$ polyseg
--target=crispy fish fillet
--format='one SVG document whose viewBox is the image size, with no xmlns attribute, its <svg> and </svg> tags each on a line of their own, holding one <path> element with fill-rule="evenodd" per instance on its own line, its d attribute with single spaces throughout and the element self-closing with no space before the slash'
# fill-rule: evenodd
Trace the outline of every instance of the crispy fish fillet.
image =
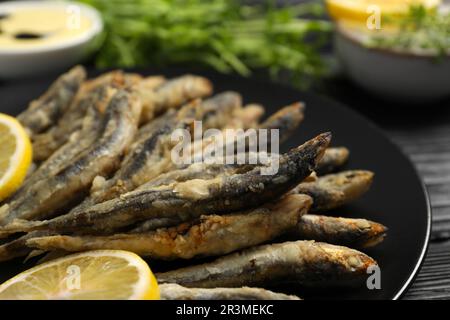
<svg viewBox="0 0 450 320">
<path fill-rule="evenodd" d="M 266 289 L 245 287 L 237 288 L 211 288 L 213 289 L 205 288 L 188 288 L 175 284 L 161 284 L 159 286 L 161 299 L 164 300 L 302 300 L 296 296 L 277 293 Z"/>
<path fill-rule="evenodd" d="M 156 276 L 159 283 L 175 283 L 188 287 L 207 288 L 276 285 L 286 283 L 293 283 L 305 286 L 323 287 L 346 286 L 359 283 L 367 278 L 367 268 L 376 265 L 375 261 L 368 256 L 358 251 L 344 247 L 311 241 L 297 241 L 259 246 L 228 255 L 211 262 L 162 273 L 157 273 Z"/>
<path fill-rule="evenodd" d="M 238 250 L 260 244 L 273 239 L 293 228 L 298 224 L 301 216 L 307 212 L 312 203 L 312 199 L 305 195 L 288 195 L 277 202 L 247 211 L 222 216 L 216 215 L 202 216 L 199 222 L 186 223 L 167 229 L 161 229 L 151 232 L 132 233 L 107 236 L 54 236 L 34 238 L 27 241 L 28 246 L 44 250 L 63 250 L 73 252 L 100 249 L 115 249 L 126 250 L 154 259 L 170 260 L 177 259 L 190 259 L 195 257 L 218 256 Z"/>
<path fill-rule="evenodd" d="M 140 108 L 140 101 L 131 94 L 124 90 L 119 90 L 110 101 L 103 120 L 104 131 L 99 140 L 94 143 L 88 152 L 82 155 L 55 175 L 40 181 L 28 188 L 24 197 L 7 204 L 0 209 L 0 221 L 4 224 L 10 223 L 15 219 L 39 219 L 49 217 L 58 209 L 63 207 L 90 187 L 93 180 L 97 175 L 106 175 L 117 167 L 120 157 L 133 138 L 136 131 Z"/>
<path fill-rule="evenodd" d="M 42 161 L 48 158 L 55 151 L 69 140 L 70 136 L 82 128 L 83 120 L 89 108 L 102 102 L 109 87 L 119 88 L 124 85 L 125 80 L 123 72 L 117 71 L 113 71 L 83 83 L 74 99 L 57 123 L 44 133 L 33 136 L 33 159 L 36 161 Z"/>
<path fill-rule="evenodd" d="M 288 191 L 310 174 L 322 156 L 331 139 L 331 133 L 324 133 L 281 156 L 279 160 L 278 172 L 271 174 L 263 174 L 268 167 L 259 166 L 243 173 L 206 180 L 197 179 L 166 186 L 138 190 L 122 195 L 118 198 L 101 203 L 80 212 L 65 215 L 46 221 L 30 223 L 19 222 L 0 230 L 2 232 L 14 230 L 19 231 L 29 231 L 35 229 L 44 229 L 60 232 L 80 231 L 89 232 L 104 232 L 113 231 L 140 221 L 165 218 L 179 218 L 183 221 L 191 221 L 205 214 L 213 212 L 217 214 L 254 208 L 279 197 Z"/>
<path fill-rule="evenodd" d="M 141 122 L 145 123 L 162 113 L 171 108 L 176 108 L 193 99 L 208 96 L 212 93 L 212 84 L 207 78 L 191 75 L 185 75 L 167 81 L 162 84 L 151 91 L 148 91 L 144 99 L 141 118 Z"/>
<path fill-rule="evenodd" d="M 302 216 L 298 225 L 288 236 L 292 239 L 302 239 L 319 241 L 356 248 L 365 248 L 372 247 L 382 242 L 387 233 L 387 228 L 381 224 L 365 219 L 356 219 L 325 216 L 307 214 Z"/>
<path fill-rule="evenodd" d="M 349 155 L 349 150 L 344 147 L 337 147 L 333 148 L 328 148 L 325 152 L 323 157 L 319 163 L 316 169 L 317 174 L 322 175 L 334 172 L 340 168 L 347 162 Z"/>
<path fill-rule="evenodd" d="M 17 118 L 28 130 L 31 135 L 39 133 L 45 130 L 54 124 L 68 108 L 72 100 L 78 91 L 81 84 L 84 80 L 86 76 L 84 68 L 80 66 L 76 66 L 58 78 L 42 96 L 31 102 L 27 110 L 21 113 Z"/>
<path fill-rule="evenodd" d="M 312 197 L 314 201 L 311 211 L 315 212 L 333 209 L 348 203 L 360 197 L 368 191 L 372 183 L 374 174 L 373 172 L 362 170 L 350 170 L 334 174 L 330 174 L 320 177 L 315 182 L 307 182 L 299 184 L 294 190 L 294 192 L 306 194 Z"/>
</svg>

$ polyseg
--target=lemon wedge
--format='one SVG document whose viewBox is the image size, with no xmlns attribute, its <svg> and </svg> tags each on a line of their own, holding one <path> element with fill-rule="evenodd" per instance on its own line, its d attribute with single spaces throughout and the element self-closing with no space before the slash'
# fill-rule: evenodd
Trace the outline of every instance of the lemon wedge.
<svg viewBox="0 0 450 320">
<path fill-rule="evenodd" d="M 120 250 L 95 250 L 71 255 L 48 262 L 30 269 L 16 276 L 0 285 L 0 300 L 48 300 L 52 299 L 83 300 L 148 300 L 159 299 L 159 290 L 157 282 L 147 263 L 134 253 Z"/>
<path fill-rule="evenodd" d="M 4 114 L 0 114 L 0 201 L 4 200 L 20 187 L 26 175 L 32 160 L 32 148 L 31 143 L 24 129 L 18 121 L 14 118 Z"/>
<path fill-rule="evenodd" d="M 350 21 L 365 22 L 372 13 L 373 15 L 373 6 L 377 6 L 382 17 L 389 16 L 400 16 L 406 14 L 410 5 L 423 5 L 424 7 L 429 9 L 437 7 L 441 2 L 441 0 L 326 0 L 327 9 L 330 15 L 333 19 L 338 21 L 345 20 Z"/>
</svg>

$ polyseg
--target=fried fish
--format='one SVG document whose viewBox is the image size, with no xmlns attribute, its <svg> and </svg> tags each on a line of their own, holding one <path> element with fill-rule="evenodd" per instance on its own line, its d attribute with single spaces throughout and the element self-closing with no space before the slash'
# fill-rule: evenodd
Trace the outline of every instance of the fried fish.
<svg viewBox="0 0 450 320">
<path fill-rule="evenodd" d="M 89 109 L 103 101 L 109 87 L 116 88 L 121 88 L 125 82 L 125 76 L 123 72 L 119 71 L 114 71 L 102 75 L 94 79 L 87 81 L 81 85 L 80 89 L 67 110 L 62 115 L 58 122 L 43 133 L 33 136 L 33 157 L 34 161 L 44 161 L 59 148 L 67 142 L 74 133 L 81 129 L 84 118 Z M 101 110 L 101 107 L 97 106 L 97 109 Z"/>
<path fill-rule="evenodd" d="M 239 288 L 188 288 L 175 284 L 161 284 L 159 286 L 161 299 L 164 300 L 302 300 L 296 296 L 277 293 L 269 290 L 258 288 L 243 287 Z"/>
<path fill-rule="evenodd" d="M 204 123 L 206 129 L 210 126 L 224 126 L 235 109 L 241 107 L 241 96 L 232 92 L 225 92 L 204 101 L 200 101 L 189 104 L 184 107 L 177 113 L 170 110 L 164 115 L 151 122 L 139 130 L 137 140 L 131 147 L 121 164 L 119 169 L 112 178 L 105 181 L 98 177 L 89 197 L 79 206 L 71 211 L 73 212 L 114 198 L 133 190 L 168 170 L 172 167 L 172 161 L 168 155 L 172 145 L 171 136 L 175 129 L 186 129 L 191 126 L 192 121 L 196 120 Z"/>
<path fill-rule="evenodd" d="M 350 153 L 348 149 L 344 147 L 336 147 L 332 148 L 328 148 L 325 153 L 323 157 L 319 163 L 316 169 L 317 174 L 322 175 L 334 172 L 343 166 L 347 161 Z"/>
<path fill-rule="evenodd" d="M 279 129 L 279 142 L 280 144 L 289 138 L 298 127 L 304 118 L 304 110 L 305 108 L 303 104 L 298 102 L 280 109 L 279 111 L 270 116 L 267 120 L 260 124 L 259 128 L 268 129 L 268 130 Z"/>
<path fill-rule="evenodd" d="M 294 190 L 294 192 L 306 194 L 310 195 L 314 201 L 311 211 L 315 212 L 320 211 L 324 211 L 336 208 L 357 199 L 368 191 L 372 183 L 374 174 L 372 172 L 363 170 L 350 170 L 334 174 L 330 174 L 319 177 L 315 182 L 305 182 L 298 185 Z"/>
<path fill-rule="evenodd" d="M 17 119 L 27 128 L 31 136 L 42 132 L 54 124 L 59 119 L 69 106 L 73 98 L 74 98 L 86 76 L 84 68 L 80 66 L 76 66 L 58 78 L 43 95 L 36 100 L 32 101 L 29 106 L 25 111 L 18 115 Z"/>
<path fill-rule="evenodd" d="M 180 106 L 195 98 L 201 98 L 212 94 L 212 84 L 207 78 L 191 75 L 185 75 L 166 81 L 152 91 L 148 91 L 146 95 L 143 99 L 143 108 L 141 118 L 141 122 L 145 123 L 152 119 L 156 116 L 166 111 L 171 108 L 175 108 Z"/>
<path fill-rule="evenodd" d="M 288 195 L 280 200 L 257 208 L 242 212 L 225 215 L 210 215 L 202 216 L 199 221 L 182 224 L 174 227 L 154 231 L 142 230 L 146 227 L 141 225 L 141 230 L 135 230 L 134 233 L 118 234 L 107 236 L 66 236 L 60 235 L 34 238 L 27 241 L 27 246 L 44 250 L 62 250 L 72 252 L 101 249 L 115 249 L 131 251 L 139 255 L 155 259 L 169 260 L 176 259 L 190 259 L 195 257 L 216 256 L 226 254 L 241 249 L 260 244 L 273 239 L 294 228 L 299 222 L 301 215 L 306 214 L 313 200 L 307 195 Z"/>
<path fill-rule="evenodd" d="M 331 139 L 331 133 L 324 133 L 281 156 L 278 165 L 278 170 L 272 174 L 263 174 L 267 166 L 257 166 L 246 172 L 208 180 L 196 179 L 170 185 L 138 190 L 124 194 L 118 198 L 101 203 L 79 212 L 60 216 L 50 220 L 32 223 L 19 222 L 1 229 L 1 233 L 9 230 L 26 231 L 37 229 L 44 229 L 60 232 L 80 231 L 91 232 L 98 232 L 113 231 L 140 221 L 165 218 L 179 218 L 183 221 L 189 221 L 194 220 L 202 215 L 213 212 L 217 214 L 254 208 L 279 197 L 288 191 L 310 174 L 321 158 Z"/>
<path fill-rule="evenodd" d="M 349 248 L 311 241 L 295 241 L 259 246 L 248 249 L 219 258 L 214 261 L 162 273 L 157 273 L 156 276 L 159 283 L 175 283 L 188 287 L 204 288 L 276 285 L 288 283 L 294 283 L 302 286 L 327 287 L 341 286 L 346 287 L 359 284 L 367 278 L 367 268 L 378 265 L 373 259 L 363 253 Z"/>
<path fill-rule="evenodd" d="M 355 248 L 365 248 L 372 247 L 382 242 L 387 233 L 387 228 L 381 224 L 365 219 L 358 219 L 335 217 L 308 214 L 301 217 L 300 221 L 295 229 L 288 233 L 291 239 L 301 239 L 318 241 Z"/>
<path fill-rule="evenodd" d="M 90 187 L 93 180 L 97 175 L 105 175 L 117 168 L 119 160 L 125 149 L 130 143 L 137 129 L 137 123 L 140 111 L 140 104 L 138 99 L 134 99 L 133 95 L 124 90 L 118 90 L 108 105 L 102 124 L 103 133 L 99 140 L 94 143 L 88 151 L 82 154 L 56 174 L 33 184 L 24 193 L 23 197 L 16 199 L 0 208 L 0 223 L 7 224 L 16 219 L 41 219 L 52 216 L 57 210 L 63 207 Z"/>
</svg>

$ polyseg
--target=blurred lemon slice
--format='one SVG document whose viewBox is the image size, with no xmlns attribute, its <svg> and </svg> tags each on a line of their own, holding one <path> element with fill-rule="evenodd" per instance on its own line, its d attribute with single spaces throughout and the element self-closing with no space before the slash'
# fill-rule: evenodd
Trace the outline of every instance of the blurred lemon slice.
<svg viewBox="0 0 450 320">
<path fill-rule="evenodd" d="M 330 15 L 334 20 L 347 20 L 361 22 L 365 22 L 370 15 L 373 14 L 373 6 L 378 6 L 379 9 L 382 16 L 400 16 L 408 12 L 409 5 L 422 5 L 426 8 L 436 8 L 441 2 L 441 0 L 326 0 L 327 8 Z"/>
<path fill-rule="evenodd" d="M 4 200 L 20 187 L 25 177 L 32 160 L 32 147 L 29 139 L 24 129 L 18 121 L 14 118 L 4 114 L 0 114 L 0 201 Z"/>
<path fill-rule="evenodd" d="M 146 300 L 159 299 L 159 291 L 157 282 L 147 263 L 134 253 L 120 250 L 97 250 L 71 255 L 39 265 L 24 272 L 7 281 L 0 286 L 0 300 L 43 300 L 56 299 L 79 300 L 117 300 L 121 299 L 136 300 Z"/>
</svg>

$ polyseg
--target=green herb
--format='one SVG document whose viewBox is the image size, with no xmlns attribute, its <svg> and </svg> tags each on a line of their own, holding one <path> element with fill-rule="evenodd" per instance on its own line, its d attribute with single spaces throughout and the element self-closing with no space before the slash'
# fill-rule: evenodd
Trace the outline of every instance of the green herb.
<svg viewBox="0 0 450 320">
<path fill-rule="evenodd" d="M 305 79 L 321 77 L 326 70 L 318 51 L 324 44 L 331 30 L 330 22 L 314 19 L 298 18 L 302 16 L 320 16 L 323 12 L 322 3 L 312 3 L 279 8 L 271 4 L 255 6 L 243 5 L 231 0 L 81 0 L 99 9 L 103 16 L 106 32 L 97 60 L 97 66 L 102 67 L 118 66 L 127 67 L 145 65 L 162 66 L 182 64 L 207 66 L 224 73 L 236 72 L 245 76 L 249 75 L 253 69 L 268 68 L 273 77 L 279 75 L 281 71 L 289 70 L 298 83 L 305 83 Z"/>
<path fill-rule="evenodd" d="M 379 35 L 372 37 L 370 45 L 383 48 L 391 48 L 404 51 L 409 51 L 417 49 L 421 49 L 430 52 L 434 55 L 442 57 L 449 54 L 450 46 L 450 13 L 446 13 L 435 10 L 429 10 L 421 5 L 414 5 L 410 7 L 407 15 L 401 18 L 391 18 L 385 23 L 397 26 L 398 30 L 392 35 Z"/>
</svg>

